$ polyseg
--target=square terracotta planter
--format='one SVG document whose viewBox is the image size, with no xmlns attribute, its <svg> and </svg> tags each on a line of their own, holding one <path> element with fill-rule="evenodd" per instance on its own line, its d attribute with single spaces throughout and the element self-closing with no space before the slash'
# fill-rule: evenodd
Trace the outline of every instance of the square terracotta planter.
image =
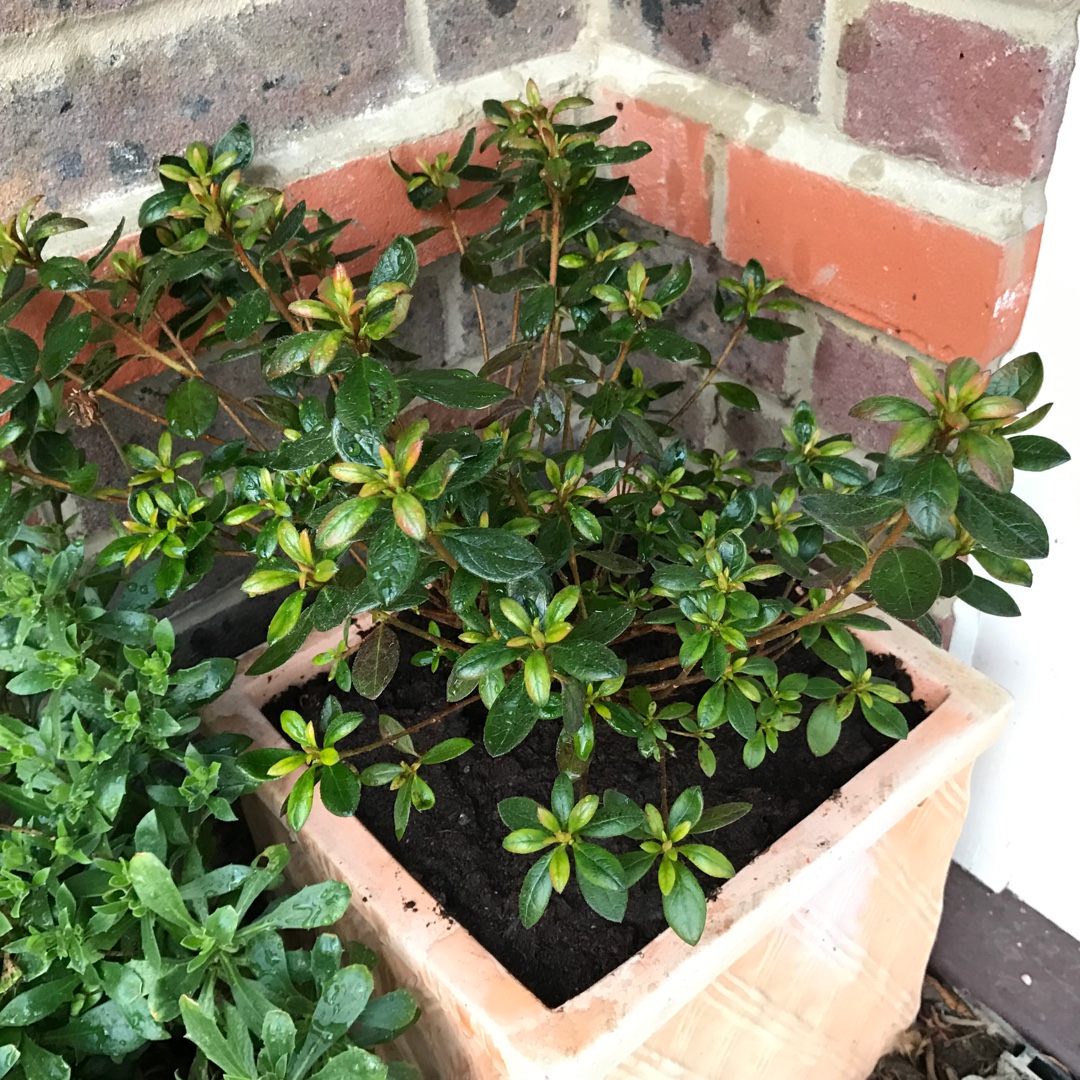
<svg viewBox="0 0 1080 1080">
<path fill-rule="evenodd" d="M 913 677 L 916 695 L 933 711 L 905 742 L 898 743 L 730 880 L 710 903 L 708 923 L 698 947 L 690 948 L 668 930 L 609 975 L 557 1009 L 548 1009 L 519 983 L 424 891 L 355 818 L 335 818 L 317 803 L 303 832 L 295 836 L 278 814 L 290 780 L 264 784 L 245 811 L 259 842 L 286 842 L 293 852 L 288 874 L 296 885 L 331 878 L 347 882 L 354 894 L 342 931 L 378 950 L 385 985 L 409 987 L 422 1007 L 421 1022 L 394 1045 L 431 1080 L 860 1080 L 917 1012 L 922 978 L 939 922 L 945 875 L 965 815 L 971 762 L 996 738 L 1007 720 L 1010 699 L 1003 690 L 900 624 L 889 633 L 859 633 L 869 650 L 894 654 Z M 247 733 L 256 746 L 282 746 L 281 736 L 259 709 L 275 695 L 316 675 L 311 658 L 339 638 L 334 632 L 314 637 L 286 666 L 259 678 L 241 677 L 203 716 L 209 729 Z M 240 664 L 244 671 L 261 650 L 254 650 Z"/>
</svg>

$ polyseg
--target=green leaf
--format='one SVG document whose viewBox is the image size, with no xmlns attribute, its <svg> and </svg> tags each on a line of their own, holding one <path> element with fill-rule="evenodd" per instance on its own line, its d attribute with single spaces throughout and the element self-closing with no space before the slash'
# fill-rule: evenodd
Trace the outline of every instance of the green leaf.
<svg viewBox="0 0 1080 1080">
<path fill-rule="evenodd" d="M 626 889 L 612 889 L 602 888 L 589 880 L 581 873 L 580 866 L 575 860 L 576 879 L 583 898 L 591 909 L 607 921 L 621 923 L 625 915 L 628 902 L 628 893 Z"/>
<path fill-rule="evenodd" d="M 326 331 L 313 330 L 296 333 L 281 339 L 264 365 L 264 373 L 267 379 L 278 379 L 290 374 L 306 362 L 313 349 L 328 335 Z"/>
<path fill-rule="evenodd" d="M 296 779 L 286 801 L 286 816 L 289 827 L 293 832 L 299 833 L 310 815 L 314 801 L 314 790 L 318 769 L 313 767 L 307 767 Z"/>
<path fill-rule="evenodd" d="M 806 731 L 808 744 L 813 754 L 819 757 L 823 756 L 833 749 L 840 735 L 842 722 L 839 717 L 835 701 L 822 701 L 813 711 L 808 721 Z"/>
<path fill-rule="evenodd" d="M 371 273 L 369 288 L 373 289 L 378 285 L 390 282 L 401 282 L 410 287 L 414 285 L 418 274 L 419 264 L 415 245 L 407 236 L 399 235 L 383 252 Z"/>
<path fill-rule="evenodd" d="M 523 538 L 505 529 L 487 528 L 456 529 L 442 535 L 443 542 L 450 553 L 464 568 L 482 579 L 503 583 L 515 581 L 543 570 L 543 559 L 536 547 Z"/>
<path fill-rule="evenodd" d="M 734 876 L 735 871 L 730 861 L 718 850 L 708 845 L 690 844 L 682 844 L 679 848 L 680 856 L 685 857 L 700 870 L 712 877 L 719 878 L 729 878 Z"/>
<path fill-rule="evenodd" d="M 755 317 L 749 317 L 746 324 L 750 336 L 762 342 L 772 343 L 803 334 L 803 328 L 774 319 Z"/>
<path fill-rule="evenodd" d="M 337 881 L 325 881 L 304 888 L 283 900 L 270 911 L 255 922 L 252 926 L 282 930 L 309 930 L 331 925 L 339 920 L 347 910 L 351 893 L 348 885 Z"/>
<path fill-rule="evenodd" d="M 482 409 L 507 397 L 510 391 L 505 387 L 481 378 L 466 370 L 460 369 L 438 369 L 434 370 L 409 372 L 399 377 L 398 382 L 403 403 L 415 396 L 453 408 L 468 409 Z"/>
<path fill-rule="evenodd" d="M 263 247 L 260 256 L 260 260 L 264 265 L 267 260 L 284 249 L 302 230 L 307 214 L 306 202 L 302 199 L 282 218 Z"/>
<path fill-rule="evenodd" d="M 986 393 L 992 396 L 1014 397 L 1028 407 L 1038 394 L 1043 382 L 1043 364 L 1038 353 L 1032 352 L 1017 357 L 1005 364 L 994 373 L 989 382 Z"/>
<path fill-rule="evenodd" d="M 619 422 L 635 446 L 645 454 L 658 461 L 663 455 L 663 449 L 658 437 L 650 423 L 642 417 L 630 412 L 624 412 L 619 415 Z"/>
<path fill-rule="evenodd" d="M 674 863 L 674 882 L 669 892 L 663 896 L 663 910 L 667 923 L 682 940 L 692 946 L 697 944 L 704 930 L 707 912 L 704 894 L 692 872 L 680 862 Z"/>
<path fill-rule="evenodd" d="M 473 742 L 466 738 L 450 738 L 439 743 L 420 756 L 423 764 L 440 764 L 454 759 L 463 755 L 473 746 Z"/>
<path fill-rule="evenodd" d="M 1012 493 L 996 491 L 971 474 L 962 476 L 956 514 L 960 523 L 979 543 L 996 554 L 1022 559 L 1045 558 L 1049 552 L 1049 540 L 1045 525 L 1033 509 Z"/>
<path fill-rule="evenodd" d="M 389 609 L 413 582 L 419 563 L 419 547 L 417 542 L 399 529 L 394 521 L 390 521 L 379 529 L 369 543 L 368 552 L 368 580 L 381 608 Z"/>
<path fill-rule="evenodd" d="M 907 511 L 913 523 L 927 538 L 934 539 L 947 532 L 949 525 L 949 519 L 955 510 L 959 492 L 959 482 L 951 465 L 943 455 L 935 454 L 918 462 L 910 472 L 905 476 L 901 494 Z"/>
<path fill-rule="evenodd" d="M 366 1047 L 391 1041 L 416 1022 L 420 1014 L 419 1008 L 409 992 L 403 989 L 396 989 L 368 1003 L 349 1033 L 358 1044 Z"/>
<path fill-rule="evenodd" d="M 400 648 L 398 636 L 387 623 L 379 623 L 364 639 L 355 654 L 352 666 L 353 689 L 362 696 L 372 700 L 378 698 L 394 676 L 399 663 Z"/>
<path fill-rule="evenodd" d="M 626 674 L 626 663 L 607 647 L 598 641 L 576 638 L 572 641 L 549 646 L 548 653 L 557 670 L 585 682 L 597 683 L 606 679 L 621 678 Z"/>
<path fill-rule="evenodd" d="M 524 301 L 521 305 L 519 319 L 519 330 L 525 339 L 536 339 L 542 335 L 554 316 L 555 310 L 555 291 L 549 283 L 527 293 Z"/>
<path fill-rule="evenodd" d="M 375 1055 L 363 1049 L 353 1046 L 345 1049 L 336 1055 L 316 1073 L 309 1080 L 388 1080 L 388 1065 Z"/>
<path fill-rule="evenodd" d="M 894 705 L 889 702 L 876 698 L 872 706 L 862 703 L 863 715 L 876 730 L 887 736 L 898 740 L 906 738 L 909 732 L 907 722 L 900 710 Z"/>
<path fill-rule="evenodd" d="M 169 870 L 155 855 L 148 853 L 138 853 L 130 861 L 128 871 L 132 886 L 141 903 L 151 911 L 172 925 L 193 932 L 197 925 L 185 907 L 178 888 Z"/>
<path fill-rule="evenodd" d="M 801 503 L 803 510 L 827 527 L 845 529 L 876 524 L 887 519 L 902 506 L 900 500 L 887 496 L 856 494 L 809 494 L 803 496 Z"/>
<path fill-rule="evenodd" d="M 360 433 L 373 429 L 381 434 L 398 414 L 401 404 L 398 383 L 388 368 L 380 362 L 364 356 L 345 374 L 335 399 L 335 416 L 349 432 Z"/>
<path fill-rule="evenodd" d="M 721 381 L 714 384 L 717 391 L 721 396 L 737 408 L 749 411 L 760 411 L 761 406 L 759 400 L 754 392 L 748 388 L 737 383 Z"/>
<path fill-rule="evenodd" d="M 652 297 L 653 301 L 663 308 L 671 304 L 685 293 L 692 279 L 693 271 L 691 261 L 687 259 L 670 274 L 664 278 L 656 289 Z"/>
<path fill-rule="evenodd" d="M 230 152 L 235 152 L 237 157 L 231 168 L 243 170 L 249 166 L 254 156 L 254 139 L 248 122 L 244 120 L 239 120 L 219 138 L 213 149 L 213 156 L 215 160 Z"/>
<path fill-rule="evenodd" d="M 890 548 L 881 554 L 874 566 L 869 583 L 875 601 L 886 611 L 902 620 L 911 621 L 926 613 L 940 594 L 942 583 L 942 575 L 934 558 L 920 547 Z"/>
<path fill-rule="evenodd" d="M 38 348 L 33 339 L 21 331 L 10 327 L 0 327 L 0 375 L 13 382 L 20 383 L 29 381 L 34 377 L 38 361 Z"/>
<path fill-rule="evenodd" d="M 60 375 L 75 358 L 88 341 L 92 330 L 92 317 L 87 311 L 57 324 L 47 332 L 39 361 L 41 373 L 48 381 Z"/>
<path fill-rule="evenodd" d="M 180 708 L 191 711 L 215 699 L 229 687 L 236 672 L 237 660 L 225 657 L 212 658 L 192 667 L 174 673 L 172 687 L 166 699 L 173 710 Z"/>
<path fill-rule="evenodd" d="M 1036 435 L 1019 435 L 1007 440 L 1013 451 L 1013 468 L 1025 471 L 1046 471 L 1071 460 L 1071 456 L 1060 444 L 1048 438 Z"/>
<path fill-rule="evenodd" d="M 507 684 L 492 705 L 486 720 L 484 730 L 484 744 L 491 756 L 499 756 L 510 751 L 528 736 L 540 716 L 541 709 L 528 695 L 525 689 L 523 674 L 519 673 Z"/>
<path fill-rule="evenodd" d="M 52 257 L 43 263 L 39 272 L 39 283 L 47 289 L 66 292 L 83 291 L 89 288 L 92 280 L 89 270 L 83 261 L 74 257 Z"/>
<path fill-rule="evenodd" d="M 893 395 L 881 395 L 867 398 L 861 401 L 850 410 L 850 416 L 881 422 L 906 421 L 929 417 L 928 412 L 924 407 L 908 399 Z"/>
<path fill-rule="evenodd" d="M 375 496 L 349 498 L 338 505 L 323 518 L 316 535 L 317 546 L 325 550 L 332 549 L 351 541 L 361 529 L 379 504 L 379 499 Z"/>
<path fill-rule="evenodd" d="M 271 308 L 269 294 L 259 287 L 241 296 L 234 307 L 229 312 L 224 321 L 224 332 L 231 341 L 241 341 L 251 336 L 264 324 L 269 316 Z"/>
<path fill-rule="evenodd" d="M 958 559 L 954 558 L 943 561 L 939 567 L 942 574 L 942 584 L 941 595 L 947 597 L 955 596 L 958 592 L 969 584 L 973 575 L 967 564 Z"/>
<path fill-rule="evenodd" d="M 553 855 L 553 851 L 547 851 L 537 860 L 526 874 L 519 896 L 519 914 L 522 925 L 526 928 L 530 928 L 536 924 L 546 909 L 552 892 L 552 885 L 549 872 L 549 866 Z"/>
<path fill-rule="evenodd" d="M 1009 593 L 993 582 L 985 578 L 973 575 L 971 581 L 956 594 L 960 599 L 979 610 L 996 616 L 1007 617 L 1015 617 L 1021 614 L 1019 607 Z"/>
<path fill-rule="evenodd" d="M 351 817 L 355 812 L 359 802 L 361 790 L 359 779 L 354 769 L 342 760 L 333 765 L 321 768 L 319 778 L 319 790 L 322 803 L 330 813 L 340 817 Z"/>
<path fill-rule="evenodd" d="M 710 807 L 704 810 L 691 830 L 691 834 L 698 835 L 717 830 L 731 824 L 740 819 L 752 810 L 752 804 L 743 802 L 733 802 Z"/>
<path fill-rule="evenodd" d="M 596 845 L 584 843 L 576 843 L 572 848 L 576 870 L 579 875 L 598 887 L 609 891 L 614 890 L 621 891 L 625 889 L 624 877 L 618 859 L 611 853 Z"/>
<path fill-rule="evenodd" d="M 0 1012 L 0 1027 L 24 1027 L 44 1019 L 72 1000 L 75 988 L 79 986 L 82 980 L 77 976 L 65 976 L 33 987 L 17 995 L 9 1001 Z"/>
<path fill-rule="evenodd" d="M 220 1067 L 231 1079 L 235 1077 L 245 1080 L 251 1076 L 247 1066 L 240 1056 L 235 1052 L 229 1040 L 221 1033 L 212 1017 L 191 997 L 185 995 L 180 998 L 180 1009 L 187 1036 L 206 1056 L 209 1060 Z"/>
<path fill-rule="evenodd" d="M 712 360 L 708 350 L 703 346 L 669 330 L 655 328 L 639 332 L 635 344 L 664 359 L 677 362 L 696 362 L 708 365 Z"/>
<path fill-rule="evenodd" d="M 1033 577 L 1031 567 L 1025 560 L 1006 558 L 982 549 L 976 549 L 973 553 L 975 558 L 985 570 L 1000 581 L 1025 587 L 1031 587 Z M 969 570 L 968 575 L 961 586 L 966 585 L 972 576 Z"/>
<path fill-rule="evenodd" d="M 578 198 L 568 210 L 563 225 L 563 237 L 565 241 L 590 228 L 605 217 L 621 200 L 629 192 L 630 182 L 628 176 L 609 180 L 595 179 L 583 197 Z"/>
<path fill-rule="evenodd" d="M 683 823 L 688 821 L 692 828 L 700 818 L 704 808 L 703 797 L 700 787 L 694 786 L 683 791 L 672 805 L 667 824 L 667 831 L 671 834 Z"/>
<path fill-rule="evenodd" d="M 191 439 L 198 438 L 209 430 L 217 415 L 219 402 L 216 392 L 202 379 L 186 379 L 170 393 L 166 403 L 166 416 L 172 434 Z"/>
</svg>

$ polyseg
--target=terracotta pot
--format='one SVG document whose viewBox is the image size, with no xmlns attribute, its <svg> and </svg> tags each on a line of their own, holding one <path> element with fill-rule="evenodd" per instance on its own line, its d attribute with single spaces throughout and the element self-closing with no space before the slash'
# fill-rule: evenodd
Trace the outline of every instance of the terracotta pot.
<svg viewBox="0 0 1080 1080">
<path fill-rule="evenodd" d="M 399 1042 L 403 1054 L 435 1080 L 862 1080 L 917 1012 L 922 978 L 939 921 L 944 880 L 967 807 L 970 764 L 1000 733 L 1010 708 L 1006 692 L 902 625 L 887 633 L 859 633 L 870 650 L 895 654 L 914 679 L 916 693 L 933 711 L 906 741 L 896 744 L 733 878 L 710 903 L 707 926 L 698 947 L 687 946 L 669 930 L 581 995 L 549 1010 L 518 982 L 458 924 L 441 913 L 433 900 L 356 820 L 333 817 L 318 804 L 299 837 L 278 816 L 290 780 L 266 784 L 248 800 L 248 817 L 260 842 L 287 842 L 293 854 L 289 872 L 296 885 L 330 878 L 345 881 L 354 893 L 342 930 L 378 950 L 385 984 L 409 987 L 422 1006 L 422 1020 Z M 335 632 L 313 638 L 286 666 L 260 678 L 238 677 L 232 689 L 204 712 L 208 728 L 248 734 L 257 746 L 284 745 L 259 708 L 284 689 L 314 677 L 311 658 L 339 638 Z M 259 654 L 246 655 L 241 671 Z"/>
</svg>

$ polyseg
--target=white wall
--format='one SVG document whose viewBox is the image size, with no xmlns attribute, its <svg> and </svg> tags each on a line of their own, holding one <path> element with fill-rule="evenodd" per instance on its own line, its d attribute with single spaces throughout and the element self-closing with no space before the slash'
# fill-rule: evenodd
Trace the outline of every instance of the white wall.
<svg viewBox="0 0 1080 1080">
<path fill-rule="evenodd" d="M 1055 408 L 1035 432 L 1056 439 L 1070 450 L 1075 460 L 1048 473 L 1018 473 L 1014 490 L 1044 516 L 1051 539 L 1050 558 L 1034 564 L 1035 578 L 1032 589 L 1010 588 L 1024 614 L 1019 620 L 980 615 L 960 603 L 953 649 L 1009 690 L 1016 699 L 1013 721 L 1002 739 L 976 766 L 971 814 L 956 855 L 959 862 L 997 892 L 1006 887 L 1072 935 L 1080 939 L 1080 563 L 1080 74 L 1075 74 L 1047 190 L 1048 214 L 1031 301 L 1014 355 L 1033 350 L 1040 352 L 1047 370 L 1041 401 L 1056 401 Z"/>
</svg>

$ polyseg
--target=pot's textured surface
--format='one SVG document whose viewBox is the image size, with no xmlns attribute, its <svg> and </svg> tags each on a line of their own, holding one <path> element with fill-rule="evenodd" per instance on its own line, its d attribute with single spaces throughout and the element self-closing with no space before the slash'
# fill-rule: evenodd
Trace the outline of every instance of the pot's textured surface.
<svg viewBox="0 0 1080 1080">
<path fill-rule="evenodd" d="M 628 1061 L 609 1075 L 614 1080 L 865 1080 L 893 1038 L 908 1027 L 918 1010 L 925 970 L 940 918 L 945 877 L 968 805 L 970 766 L 940 788 L 828 883 L 813 899 L 766 936 L 648 1040 Z"/>
<path fill-rule="evenodd" d="M 355 818 L 334 818 L 317 803 L 300 837 L 290 833 L 279 813 L 290 780 L 263 785 L 248 801 L 247 813 L 259 842 L 287 842 L 293 854 L 288 876 L 296 884 L 333 878 L 350 884 L 354 900 L 340 931 L 373 947 L 383 960 L 376 978 L 384 989 L 403 985 L 415 994 L 423 1013 L 419 1024 L 393 1046 L 435 1080 L 861 1080 L 917 1011 L 921 979 L 938 924 L 945 876 L 965 812 L 970 764 L 999 732 L 1009 714 L 1007 694 L 906 628 L 896 625 L 891 633 L 861 634 L 870 650 L 893 653 L 908 670 L 931 713 L 907 740 L 890 749 L 726 884 L 709 905 L 709 922 L 697 948 L 686 947 L 670 930 L 585 992 L 554 1011 L 546 1008 L 436 905 Z M 282 690 L 314 676 L 311 658 L 339 638 L 334 632 L 315 636 L 286 666 L 259 678 L 238 677 L 232 689 L 205 711 L 208 727 L 246 733 L 260 746 L 283 744 L 259 708 Z"/>
</svg>

